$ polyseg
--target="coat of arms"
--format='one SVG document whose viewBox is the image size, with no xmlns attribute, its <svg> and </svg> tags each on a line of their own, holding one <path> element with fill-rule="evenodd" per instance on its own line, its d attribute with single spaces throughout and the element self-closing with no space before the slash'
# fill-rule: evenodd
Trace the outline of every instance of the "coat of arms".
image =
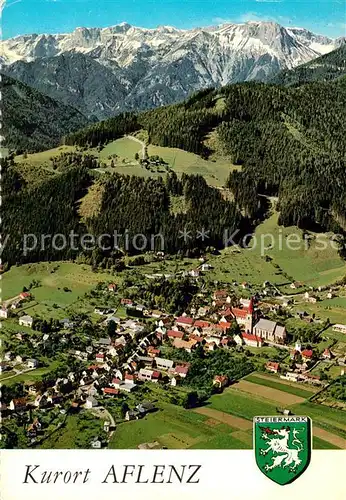
<svg viewBox="0 0 346 500">
<path fill-rule="evenodd" d="M 295 416 L 275 416 L 271 417 L 254 417 L 254 447 L 257 465 L 266 476 L 275 482 L 281 485 L 289 484 L 296 479 L 305 471 L 309 464 L 311 453 L 311 423 L 309 417 Z"/>
</svg>

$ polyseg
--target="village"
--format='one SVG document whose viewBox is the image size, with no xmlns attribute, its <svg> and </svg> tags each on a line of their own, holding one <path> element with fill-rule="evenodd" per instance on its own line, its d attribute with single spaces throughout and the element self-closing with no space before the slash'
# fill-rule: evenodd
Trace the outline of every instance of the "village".
<svg viewBox="0 0 346 500">
<path fill-rule="evenodd" d="M 35 446 L 44 442 L 47 431 L 41 423 L 41 412 L 54 410 L 58 416 L 58 427 L 70 412 L 91 412 L 103 419 L 102 431 L 87 443 L 87 447 L 98 448 L 106 446 L 110 437 L 115 433 L 118 423 L 142 419 L 148 414 L 160 410 L 160 398 L 168 398 L 187 410 L 202 405 L 212 393 L 220 393 L 230 386 L 236 386 L 239 380 L 255 371 L 271 374 L 279 381 L 317 387 L 320 391 L 327 387 L 331 380 L 329 376 L 316 375 L 316 367 L 321 364 L 326 368 L 322 375 L 333 365 L 335 377 L 345 375 L 346 351 L 337 349 L 336 341 L 329 348 L 317 338 L 293 338 L 286 328 L 288 302 L 271 304 L 266 294 L 249 296 L 247 283 L 241 284 L 246 297 L 237 295 L 228 287 L 212 289 L 201 287 L 199 283 L 200 271 L 193 270 L 177 280 L 194 288 L 193 300 L 182 301 L 179 316 L 162 309 L 153 309 L 151 301 L 143 301 L 144 292 L 138 299 L 116 283 L 100 283 L 92 295 L 103 305 L 93 307 L 93 320 L 87 317 L 66 318 L 62 320 L 41 320 L 21 311 L 32 299 L 32 291 L 23 291 L 3 306 L 0 315 L 4 322 L 9 319 L 24 328 L 13 335 L 14 339 L 29 355 L 22 355 L 12 350 L 5 350 L 1 366 L 3 388 L 2 418 L 6 421 L 24 420 L 25 434 L 28 446 Z M 46 364 L 50 352 L 53 357 L 65 358 L 65 362 L 57 366 L 53 363 L 52 370 L 41 378 L 29 377 Z M 23 377 L 16 385 L 17 397 L 11 397 L 11 386 L 6 392 L 6 381 Z M 149 287 L 156 280 L 170 284 L 171 277 L 148 277 Z M 200 360 L 208 367 L 208 373 L 199 377 L 197 367 Z M 306 312 L 291 313 L 302 322 L 309 316 Z M 332 325 L 338 333 L 346 334 L 346 325 Z M 331 326 L 317 323 L 318 332 Z M 70 339 L 79 331 L 78 344 Z M 151 443 L 140 443 L 141 447 L 156 447 Z M 265 282 L 264 289 L 269 290 L 271 285 Z M 278 308 L 283 313 L 277 317 Z M 308 324 L 314 321 L 310 316 Z"/>
</svg>

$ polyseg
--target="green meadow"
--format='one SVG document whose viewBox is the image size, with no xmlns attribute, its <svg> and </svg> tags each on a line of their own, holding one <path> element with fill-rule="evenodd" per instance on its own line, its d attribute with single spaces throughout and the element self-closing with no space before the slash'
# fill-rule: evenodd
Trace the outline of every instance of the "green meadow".
<svg viewBox="0 0 346 500">
<path fill-rule="evenodd" d="M 292 281 L 302 282 L 303 287 L 312 286 L 316 287 L 331 284 L 342 278 L 346 275 L 346 264 L 338 254 L 337 250 L 331 243 L 332 235 L 325 234 L 319 235 L 310 233 L 309 243 L 305 243 L 302 231 L 295 227 L 283 227 L 278 225 L 278 213 L 274 212 L 271 216 L 257 227 L 248 248 L 244 249 L 229 247 L 222 251 L 221 255 L 210 259 L 214 269 L 207 274 L 209 278 L 227 282 L 235 281 L 240 282 L 245 281 L 260 286 L 266 280 L 278 286 L 283 293 L 293 293 L 289 286 Z M 335 303 L 340 307 L 345 303 L 342 299 Z"/>
</svg>

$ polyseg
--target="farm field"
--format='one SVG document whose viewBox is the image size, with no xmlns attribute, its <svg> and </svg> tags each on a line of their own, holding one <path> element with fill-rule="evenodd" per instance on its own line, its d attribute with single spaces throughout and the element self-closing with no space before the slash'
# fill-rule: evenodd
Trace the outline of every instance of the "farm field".
<svg viewBox="0 0 346 500">
<path fill-rule="evenodd" d="M 286 391 L 282 391 L 279 389 L 273 388 L 266 385 L 260 385 L 252 382 L 248 380 L 241 380 L 235 385 L 236 389 L 250 394 L 262 397 L 269 400 L 274 401 L 279 404 L 288 405 L 297 404 L 304 401 L 305 398 L 293 394 Z"/>
<path fill-rule="evenodd" d="M 305 245 L 302 231 L 294 227 L 284 228 L 278 225 L 278 212 L 274 213 L 256 228 L 253 239 L 248 248 L 244 249 L 239 249 L 232 247 L 227 248 L 221 252 L 221 256 L 213 257 L 209 260 L 214 269 L 208 272 L 208 278 L 225 282 L 249 282 L 255 285 L 262 285 L 266 280 L 278 286 L 283 293 L 291 294 L 292 290 L 289 286 L 292 281 L 301 281 L 306 286 L 322 286 L 331 284 L 345 276 L 346 272 L 346 263 L 339 257 L 337 250 L 328 245 L 330 239 L 329 235 L 319 235 L 319 241 L 316 240 L 317 235 L 311 234 L 312 239 L 307 249 Z M 300 241 L 292 245 L 292 249 L 288 247 L 287 239 L 288 234 Z M 336 306 L 341 308 L 344 303 L 339 301 Z M 320 249 L 323 244 L 327 245 L 327 249 Z M 329 300 L 327 305 L 331 305 Z"/>
<path fill-rule="evenodd" d="M 224 415 L 227 414 L 231 416 L 241 417 L 241 420 L 246 427 L 247 420 L 251 425 L 252 417 L 262 415 L 277 415 L 277 406 L 288 408 L 296 415 L 307 415 L 313 420 L 314 430 L 314 435 L 317 439 L 315 443 L 316 447 L 328 448 L 328 444 L 331 444 L 331 449 L 336 448 L 346 449 L 346 433 L 345 412 L 333 409 L 309 402 L 300 397 L 301 402 L 292 404 L 293 398 L 297 398 L 297 396 L 272 388 L 249 382 L 242 389 L 240 384 L 247 381 L 243 379 L 240 383 L 233 387 L 228 388 L 221 394 L 214 395 L 209 399 L 210 406 L 196 410 L 203 412 L 207 410 L 210 417 L 223 421 Z M 280 391 L 282 402 L 277 401 L 268 398 L 275 398 Z M 259 391 L 260 386 L 265 389 L 265 394 Z M 214 409 L 218 413 L 212 413 Z M 286 385 L 285 389 L 291 387 Z M 286 404 L 283 403 L 286 397 Z M 251 394 L 250 389 L 254 389 Z"/>
<path fill-rule="evenodd" d="M 266 387 L 275 389 L 282 392 L 295 395 L 304 399 L 306 399 L 314 395 L 314 393 L 317 391 L 309 387 L 303 388 L 297 384 L 289 382 L 282 381 L 278 378 L 259 374 L 250 375 L 245 378 L 245 380 L 255 384 L 262 385 Z"/>
<path fill-rule="evenodd" d="M 118 425 L 110 441 L 109 448 L 114 449 L 118 449 L 127 448 L 132 449 L 137 448 L 139 444 L 148 442 L 157 441 L 164 447 L 171 449 L 183 449 L 192 447 L 199 448 L 198 443 L 204 443 L 210 440 L 215 440 L 219 444 L 223 442 L 226 448 L 229 441 L 230 432 L 232 429 L 227 425 L 212 421 L 207 417 L 171 404 L 162 404 L 157 412 L 148 415 L 142 420 L 128 422 Z"/>
</svg>

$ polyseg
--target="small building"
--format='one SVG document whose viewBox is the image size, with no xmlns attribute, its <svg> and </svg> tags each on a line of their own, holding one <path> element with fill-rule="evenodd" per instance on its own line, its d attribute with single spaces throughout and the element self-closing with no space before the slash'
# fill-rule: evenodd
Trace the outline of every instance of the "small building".
<svg viewBox="0 0 346 500">
<path fill-rule="evenodd" d="M 346 325 L 344 324 L 336 324 L 334 325 L 333 326 L 333 331 L 341 333 L 346 334 Z"/>
<path fill-rule="evenodd" d="M 161 376 L 160 372 L 153 370 L 144 369 L 140 369 L 138 376 L 138 379 L 141 381 L 150 381 L 156 383 L 157 383 L 159 379 Z"/>
<path fill-rule="evenodd" d="M 244 332 L 243 334 L 242 332 L 242 338 L 245 344 L 246 345 L 252 347 L 262 347 L 264 342 L 262 338 L 258 336 Z"/>
<path fill-rule="evenodd" d="M 23 411 L 27 409 L 27 399 L 25 398 L 18 398 L 16 399 L 12 399 L 9 405 L 9 409 L 12 411 Z"/>
<path fill-rule="evenodd" d="M 37 367 L 39 364 L 38 360 L 34 359 L 35 358 L 31 358 L 27 360 L 27 364 L 28 368 L 37 368 Z"/>
<path fill-rule="evenodd" d="M 138 420 L 140 417 L 140 413 L 136 410 L 128 410 L 125 415 L 125 420 L 129 421 L 134 420 Z"/>
<path fill-rule="evenodd" d="M 235 343 L 239 346 L 242 346 L 244 343 L 242 337 L 240 335 L 236 334 L 233 339 Z"/>
<path fill-rule="evenodd" d="M 7 308 L 6 307 L 2 307 L 0 310 L 0 318 L 2 318 L 7 319 L 9 315 L 9 312 Z"/>
<path fill-rule="evenodd" d="M 229 383 L 229 377 L 226 375 L 216 375 L 213 380 L 213 386 L 218 387 L 216 388 L 222 389 L 228 385 Z"/>
<path fill-rule="evenodd" d="M 184 335 L 184 333 L 179 331 L 173 330 L 168 330 L 167 332 L 167 336 L 170 340 L 178 338 L 179 339 L 183 339 Z"/>
<path fill-rule="evenodd" d="M 331 360 L 333 356 L 332 355 L 331 351 L 327 348 L 323 351 L 322 357 L 327 360 Z"/>
<path fill-rule="evenodd" d="M 157 357 L 155 359 L 156 367 L 161 370 L 167 370 L 173 367 L 174 363 L 173 361 L 168 359 Z"/>
<path fill-rule="evenodd" d="M 32 328 L 33 324 L 33 319 L 32 317 L 28 315 L 25 315 L 19 318 L 19 325 L 22 326 L 30 328 Z"/>
<path fill-rule="evenodd" d="M 123 381 L 121 379 L 117 378 L 113 378 L 111 383 L 110 385 L 116 389 L 119 389 L 122 384 L 123 384 Z"/>
<path fill-rule="evenodd" d="M 85 408 L 90 409 L 91 409 L 98 406 L 98 401 L 92 396 L 91 396 L 87 398 L 85 402 Z"/>
<path fill-rule="evenodd" d="M 189 366 L 187 365 L 177 365 L 174 369 L 173 373 L 174 373 L 175 377 L 177 375 L 182 378 L 186 378 L 186 377 L 188 374 L 189 370 Z"/>
<path fill-rule="evenodd" d="M 193 318 L 186 316 L 181 316 L 177 318 L 176 319 L 176 324 L 184 328 L 192 327 L 194 323 L 194 322 Z"/>
<path fill-rule="evenodd" d="M 117 389 L 110 387 L 106 387 L 102 389 L 104 390 L 103 391 L 104 395 L 113 396 L 113 397 L 119 394 L 119 389 Z"/>
<path fill-rule="evenodd" d="M 180 339 L 174 339 L 173 346 L 177 349 L 184 349 L 188 352 L 191 353 L 198 343 L 197 340 L 193 339 L 191 339 L 187 341 Z"/>
<path fill-rule="evenodd" d="M 91 448 L 96 449 L 101 449 L 102 447 L 102 441 L 97 437 L 95 437 L 90 443 Z"/>
<path fill-rule="evenodd" d="M 302 359 L 304 362 L 311 361 L 313 357 L 313 351 L 310 349 L 304 349 L 301 353 Z"/>
<path fill-rule="evenodd" d="M 117 285 L 114 283 L 112 283 L 108 285 L 108 291 L 114 293 L 115 293 L 117 289 Z"/>
<path fill-rule="evenodd" d="M 97 354 L 96 354 L 95 358 L 96 362 L 101 363 L 103 363 L 105 360 L 105 355 L 103 353 L 99 353 Z"/>
<path fill-rule="evenodd" d="M 274 362 L 270 361 L 266 363 L 266 369 L 271 372 L 276 373 L 280 370 L 280 364 L 278 362 Z"/>
</svg>

